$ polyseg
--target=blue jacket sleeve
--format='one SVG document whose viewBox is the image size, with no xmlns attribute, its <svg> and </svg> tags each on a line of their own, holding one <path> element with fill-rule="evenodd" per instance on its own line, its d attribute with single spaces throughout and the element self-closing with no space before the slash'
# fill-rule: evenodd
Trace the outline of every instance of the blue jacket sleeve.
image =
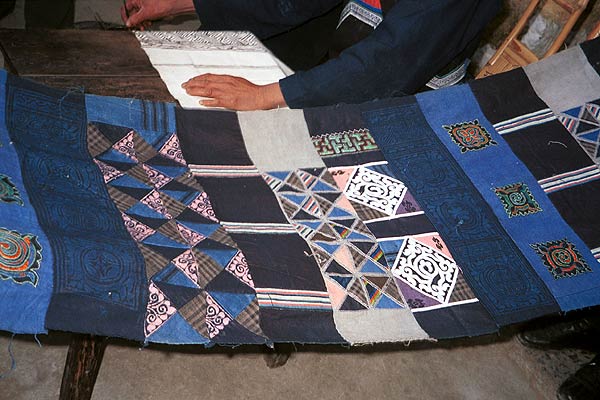
<svg viewBox="0 0 600 400">
<path fill-rule="evenodd" d="M 307 71 L 301 71 L 280 81 L 282 91 L 289 108 L 300 108 L 341 103 L 358 103 L 379 98 L 384 98 L 415 93 L 432 77 L 458 56 L 465 47 L 475 39 L 500 8 L 500 0 L 399 0 L 386 15 L 384 20 L 370 36 L 341 53 L 339 57 Z"/>
<path fill-rule="evenodd" d="M 201 30 L 245 30 L 253 32 L 260 39 L 264 39 L 291 29 L 313 18 L 324 14 L 339 4 L 343 0 L 194 0 L 194 5 L 202 25 Z"/>
</svg>

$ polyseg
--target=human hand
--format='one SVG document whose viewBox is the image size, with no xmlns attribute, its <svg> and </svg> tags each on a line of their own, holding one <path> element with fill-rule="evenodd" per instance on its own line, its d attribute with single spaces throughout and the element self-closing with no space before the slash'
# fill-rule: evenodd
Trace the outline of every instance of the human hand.
<svg viewBox="0 0 600 400">
<path fill-rule="evenodd" d="M 287 105 L 286 104 L 278 82 L 267 85 L 256 85 L 243 78 L 228 75 L 204 74 L 193 78 L 182 84 L 188 95 L 206 97 L 209 99 L 199 101 L 199 104 L 210 107 L 221 107 L 239 111 L 265 110 Z"/>
<path fill-rule="evenodd" d="M 177 15 L 194 12 L 194 7 L 193 0 L 126 0 L 120 10 L 122 19 L 126 26 L 132 28 L 138 28 L 143 29 L 149 26 L 151 21 Z"/>
</svg>

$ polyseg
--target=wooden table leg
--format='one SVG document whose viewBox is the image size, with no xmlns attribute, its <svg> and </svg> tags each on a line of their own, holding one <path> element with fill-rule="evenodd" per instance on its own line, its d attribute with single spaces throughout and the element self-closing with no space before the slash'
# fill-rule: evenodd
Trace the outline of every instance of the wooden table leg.
<svg viewBox="0 0 600 400">
<path fill-rule="evenodd" d="M 59 400 L 90 400 L 107 343 L 107 337 L 81 334 L 73 334 L 67 356 L 62 381 Z"/>
</svg>

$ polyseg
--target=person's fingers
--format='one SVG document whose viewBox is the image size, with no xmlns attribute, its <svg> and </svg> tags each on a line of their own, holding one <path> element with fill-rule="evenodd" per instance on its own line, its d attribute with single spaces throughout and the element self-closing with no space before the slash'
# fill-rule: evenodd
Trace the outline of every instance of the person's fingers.
<svg viewBox="0 0 600 400">
<path fill-rule="evenodd" d="M 152 24 L 152 22 L 150 21 L 143 21 L 138 27 L 139 30 L 142 31 L 147 30 Z"/>
<path fill-rule="evenodd" d="M 137 9 L 141 8 L 142 4 L 141 5 L 141 0 L 127 0 L 125 3 L 125 7 L 129 13 Z"/>
<path fill-rule="evenodd" d="M 184 82 L 182 86 L 188 85 L 188 84 L 201 82 L 206 80 L 208 76 L 212 75 L 210 74 L 201 74 L 189 79 L 188 81 Z"/>
<path fill-rule="evenodd" d="M 126 10 L 124 6 L 121 6 L 120 8 L 120 12 L 123 23 L 126 23 L 128 19 L 128 18 L 127 14 L 125 10 Z"/>
<path fill-rule="evenodd" d="M 185 81 L 182 85 L 184 88 L 191 85 L 198 85 L 210 83 L 212 82 L 217 83 L 231 83 L 240 78 L 226 75 L 207 73 L 208 74 L 203 74 L 192 78 L 186 82 Z"/>
<path fill-rule="evenodd" d="M 221 100 L 219 99 L 207 99 L 199 101 L 200 104 L 207 107 L 224 107 Z"/>
<path fill-rule="evenodd" d="M 194 96 L 211 97 L 215 94 L 213 88 L 207 87 L 196 87 L 192 88 L 186 89 L 187 94 L 190 95 Z"/>
<path fill-rule="evenodd" d="M 203 74 L 190 79 L 182 84 L 182 87 L 185 88 L 189 86 L 195 86 L 204 85 L 208 83 L 210 79 L 210 74 Z"/>
<path fill-rule="evenodd" d="M 218 90 L 224 92 L 235 92 L 237 88 L 229 82 L 215 81 L 210 82 L 203 82 L 199 83 L 197 82 L 193 82 L 182 87 L 188 94 L 197 95 L 206 95 L 204 94 L 195 94 L 197 93 L 204 92 L 208 90 L 212 90 L 213 91 Z"/>
<path fill-rule="evenodd" d="M 205 83 L 193 83 L 182 87 L 188 94 L 195 95 L 199 95 L 206 96 L 206 94 L 197 94 L 200 93 L 204 93 L 209 90 L 213 91 L 218 90 L 224 92 L 236 92 L 240 89 L 228 82 L 207 82 Z"/>
<path fill-rule="evenodd" d="M 210 85 L 208 86 L 200 86 L 196 87 L 186 88 L 186 93 L 193 96 L 211 97 L 213 98 L 220 97 L 224 95 L 233 95 L 231 88 L 223 85 Z"/>
<path fill-rule="evenodd" d="M 143 8 L 135 12 L 131 13 L 129 17 L 126 22 L 126 26 L 129 27 L 143 27 L 143 22 L 147 19 Z"/>
<path fill-rule="evenodd" d="M 147 15 L 147 9 L 144 5 L 143 0 L 126 0 L 125 7 L 129 16 L 125 22 L 127 27 L 143 27 L 145 22 L 150 19 L 151 16 Z"/>
<path fill-rule="evenodd" d="M 207 84 L 201 84 L 189 85 L 184 88 L 188 94 L 197 95 L 210 95 L 208 94 L 196 94 L 199 93 L 208 93 L 217 89 L 224 90 L 232 89 L 226 85 L 222 84 L 209 83 Z"/>
</svg>

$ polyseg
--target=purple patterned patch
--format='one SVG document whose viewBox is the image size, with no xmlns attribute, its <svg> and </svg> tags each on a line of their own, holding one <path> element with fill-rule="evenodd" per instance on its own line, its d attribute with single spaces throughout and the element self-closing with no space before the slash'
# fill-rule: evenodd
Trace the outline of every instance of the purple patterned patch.
<svg viewBox="0 0 600 400">
<path fill-rule="evenodd" d="M 150 181 L 156 189 L 159 189 L 173 179 L 161 173 L 155 169 L 145 164 L 142 164 L 142 167 L 146 173 Z"/>
<path fill-rule="evenodd" d="M 198 265 L 194 257 L 191 249 L 186 251 L 180 255 L 172 261 L 175 266 L 179 269 L 191 280 L 198 285 Z"/>
<path fill-rule="evenodd" d="M 193 247 L 200 242 L 206 238 L 206 237 L 182 225 L 178 223 L 177 222 L 177 226 L 180 234 L 183 239 L 192 247 Z"/>
<path fill-rule="evenodd" d="M 144 197 L 140 202 L 146 205 L 150 208 L 170 219 L 172 218 L 172 216 L 164 205 L 160 197 L 160 193 L 155 190 L 153 190 Z"/>
<path fill-rule="evenodd" d="M 124 154 L 133 160 L 138 162 L 136 155 L 134 143 L 135 132 L 132 130 L 124 137 L 113 145 L 113 149 L 114 149 L 123 154 Z"/>
</svg>

